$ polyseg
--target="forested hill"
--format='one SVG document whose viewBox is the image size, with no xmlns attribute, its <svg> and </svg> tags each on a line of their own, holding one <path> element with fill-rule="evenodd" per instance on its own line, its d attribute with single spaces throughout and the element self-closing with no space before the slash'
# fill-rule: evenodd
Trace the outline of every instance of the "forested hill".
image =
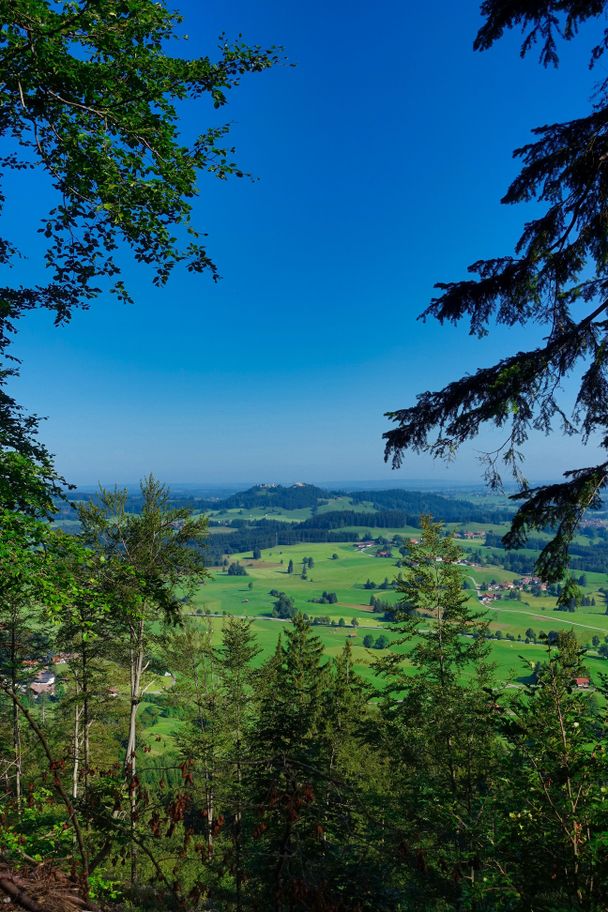
<svg viewBox="0 0 608 912">
<path fill-rule="evenodd" d="M 469 501 L 449 498 L 436 493 L 395 489 L 382 491 L 348 491 L 336 492 L 322 489 L 312 484 L 299 483 L 289 486 L 260 484 L 221 500 L 198 501 L 197 508 L 215 512 L 221 512 L 237 509 L 252 510 L 257 508 L 291 510 L 310 509 L 313 513 L 325 506 L 328 512 L 348 512 L 351 507 L 357 512 L 361 505 L 365 505 L 370 513 L 376 511 L 383 513 L 391 511 L 418 517 L 427 513 L 447 522 L 501 522 L 510 517 L 511 513 L 508 509 L 486 505 L 480 506 Z M 342 501 L 335 510 L 333 503 L 337 497 Z"/>
<path fill-rule="evenodd" d="M 317 507 L 320 503 L 333 495 L 311 484 L 297 483 L 289 486 L 284 486 L 277 484 L 259 484 L 245 491 L 236 493 L 221 501 L 207 501 L 202 503 L 203 509 L 216 510 L 268 508 L 279 508 L 288 510 Z"/>
<path fill-rule="evenodd" d="M 502 522 L 511 517 L 512 512 L 503 507 L 493 507 L 485 504 L 481 507 L 467 500 L 453 499 L 430 492 L 393 489 L 377 491 L 358 491 L 348 493 L 353 504 L 370 503 L 379 511 L 403 511 L 416 516 L 431 515 L 448 522 L 472 521 L 483 522 Z"/>
</svg>

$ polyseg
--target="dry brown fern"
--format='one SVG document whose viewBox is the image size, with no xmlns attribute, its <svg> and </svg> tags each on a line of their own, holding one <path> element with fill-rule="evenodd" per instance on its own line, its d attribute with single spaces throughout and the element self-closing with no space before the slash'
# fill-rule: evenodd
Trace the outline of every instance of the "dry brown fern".
<svg viewBox="0 0 608 912">
<path fill-rule="evenodd" d="M 64 873 L 47 864 L 40 864 L 35 867 L 21 867 L 18 871 L 6 864 L 0 864 L 0 910 L 10 912 L 24 910 L 30 912 L 100 912 L 99 908 L 83 897 L 82 892 Z"/>
</svg>

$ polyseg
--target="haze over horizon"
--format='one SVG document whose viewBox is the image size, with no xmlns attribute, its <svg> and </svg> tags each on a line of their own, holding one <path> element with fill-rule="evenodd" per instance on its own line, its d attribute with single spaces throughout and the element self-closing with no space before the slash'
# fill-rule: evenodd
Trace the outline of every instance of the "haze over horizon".
<svg viewBox="0 0 608 912">
<path fill-rule="evenodd" d="M 438 478 L 378 479 L 339 479 L 293 479 L 286 477 L 276 478 L 255 478 L 247 480 L 233 480 L 227 479 L 223 481 L 204 480 L 198 481 L 175 481 L 165 478 L 160 479 L 173 492 L 191 490 L 198 493 L 203 492 L 221 491 L 240 492 L 256 487 L 268 486 L 293 487 L 304 484 L 314 486 L 324 490 L 345 491 L 403 489 L 449 492 L 460 489 L 470 491 L 489 492 L 488 487 L 481 478 L 471 480 L 452 478 L 444 483 Z M 122 487 L 131 490 L 139 488 L 141 480 L 114 480 L 110 481 L 102 479 L 98 482 L 83 482 L 76 485 L 76 491 L 89 492 L 98 489 L 99 485 L 103 487 Z M 503 487 L 506 496 L 517 489 L 516 485 L 507 481 Z M 551 483 L 557 479 L 550 478 L 533 479 L 533 484 Z"/>
</svg>

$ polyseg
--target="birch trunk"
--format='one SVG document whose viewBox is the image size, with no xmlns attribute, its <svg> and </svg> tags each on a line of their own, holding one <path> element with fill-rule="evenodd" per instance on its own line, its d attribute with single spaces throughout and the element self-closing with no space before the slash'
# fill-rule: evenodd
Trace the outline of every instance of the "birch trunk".
<svg viewBox="0 0 608 912">
<path fill-rule="evenodd" d="M 143 674 L 145 670 L 144 661 L 144 621 L 142 617 L 135 629 L 131 651 L 130 684 L 130 705 L 129 730 L 125 761 L 125 775 L 129 792 L 131 830 L 133 834 L 135 825 L 137 796 L 136 791 L 137 749 L 137 713 L 141 696 Z M 131 839 L 131 882 L 135 882 L 137 878 L 137 852 L 135 844 Z"/>
<path fill-rule="evenodd" d="M 21 736 L 18 707 L 16 702 L 13 698 L 12 713 L 12 731 L 13 749 L 15 768 L 15 791 L 18 815 L 21 816 L 22 793 L 22 753 Z M 11 625 L 11 691 L 14 698 L 17 694 L 17 645 L 15 624 Z"/>
<path fill-rule="evenodd" d="M 72 798 L 75 799 L 78 797 L 78 792 L 80 765 L 80 751 L 81 743 L 80 724 L 82 709 L 76 700 L 75 704 L 73 738 L 73 759 L 72 782 Z"/>
</svg>

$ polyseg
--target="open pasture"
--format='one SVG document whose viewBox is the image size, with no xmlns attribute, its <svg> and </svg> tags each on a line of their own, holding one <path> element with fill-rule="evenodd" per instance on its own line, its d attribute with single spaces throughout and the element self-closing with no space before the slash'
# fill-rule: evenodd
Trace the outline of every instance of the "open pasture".
<svg viewBox="0 0 608 912">
<path fill-rule="evenodd" d="M 213 614 L 224 613 L 271 617 L 274 599 L 269 592 L 274 589 L 285 592 L 293 601 L 298 610 L 311 616 L 327 615 L 336 619 L 357 617 L 362 626 L 379 623 L 378 618 L 369 611 L 370 596 L 374 594 L 383 600 L 394 602 L 397 598 L 392 588 L 367 590 L 363 587 L 368 578 L 379 585 L 387 578 L 390 583 L 398 572 L 394 559 L 373 557 L 376 547 L 360 552 L 350 543 L 284 545 L 263 551 L 261 561 L 253 561 L 250 553 L 232 556 L 229 560 L 240 561 L 248 576 L 229 576 L 223 571 L 213 570 L 213 579 L 203 585 L 197 592 L 192 603 L 194 609 Z M 337 592 L 338 604 L 316 604 L 311 599 L 320 598 L 323 591 Z M 302 579 L 303 558 L 313 558 L 313 567 L 307 570 L 306 579 Z M 292 574 L 287 573 L 290 559 L 295 569 Z"/>
<path fill-rule="evenodd" d="M 248 576 L 228 576 L 225 571 L 213 570 L 213 578 L 196 592 L 192 605 L 193 614 L 216 616 L 209 619 L 218 638 L 223 615 L 238 615 L 255 619 L 255 628 L 262 651 L 261 659 L 271 653 L 284 622 L 271 618 L 274 598 L 269 591 L 285 592 L 294 602 L 295 608 L 311 617 L 326 616 L 336 623 L 343 617 L 346 627 L 314 626 L 329 655 L 337 654 L 348 637 L 353 648 L 357 669 L 367 680 L 374 676 L 369 665 L 379 653 L 375 649 L 367 650 L 361 645 L 365 634 L 392 636 L 381 615 L 373 613 L 369 606 L 371 595 L 393 604 L 398 598 L 393 589 L 378 589 L 386 577 L 391 582 L 399 573 L 396 550 L 393 559 L 376 557 L 376 546 L 361 551 L 352 543 L 325 543 L 282 546 L 262 551 L 262 560 L 254 561 L 250 552 L 232 556 L 229 560 L 240 561 Z M 492 634 L 501 631 L 504 639 L 492 641 L 492 661 L 496 663 L 499 678 L 504 681 L 516 681 L 527 673 L 520 657 L 533 662 L 544 656 L 544 644 L 524 643 L 526 631 L 530 628 L 537 634 L 572 629 L 582 646 L 590 646 L 593 637 L 598 636 L 602 644 L 608 634 L 608 617 L 603 600 L 596 587 L 605 581 L 604 575 L 588 573 L 585 592 L 596 597 L 596 606 L 580 607 L 573 613 L 555 611 L 555 598 L 547 595 L 536 597 L 524 591 L 519 601 L 505 597 L 486 606 L 481 604 L 476 590 L 470 590 L 471 601 L 487 614 Z M 462 567 L 463 578 L 468 578 L 475 584 L 510 581 L 518 576 L 497 566 L 481 567 Z M 313 602 L 323 591 L 335 592 L 339 600 L 334 604 L 321 604 Z M 593 650 L 588 659 L 596 671 L 606 667 L 605 659 L 594 658 Z M 313 558 L 313 566 L 302 580 L 302 562 L 304 558 Z M 376 589 L 363 588 L 368 579 L 376 583 Z M 292 575 L 287 572 L 290 559 L 295 567 Z M 358 626 L 352 627 L 355 618 Z"/>
<path fill-rule="evenodd" d="M 208 511 L 209 519 L 229 524 L 233 520 L 259 521 L 264 519 L 285 522 L 300 522 L 310 519 L 313 514 L 313 508 L 307 507 L 289 509 L 274 505 L 270 502 L 266 504 L 262 503 L 258 506 L 245 508 L 233 507 L 235 508 Z M 349 496 L 344 495 L 328 498 L 318 506 L 316 513 L 321 514 L 346 510 L 359 513 L 375 513 L 374 505 L 366 502 L 354 503 Z"/>
</svg>

